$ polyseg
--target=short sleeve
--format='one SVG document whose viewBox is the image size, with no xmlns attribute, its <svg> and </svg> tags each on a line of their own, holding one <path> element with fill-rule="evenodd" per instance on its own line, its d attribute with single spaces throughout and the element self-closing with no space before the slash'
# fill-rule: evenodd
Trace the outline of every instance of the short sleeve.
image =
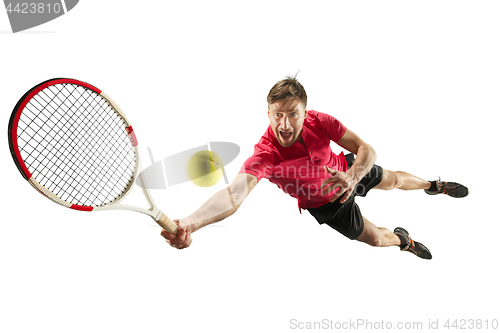
<svg viewBox="0 0 500 333">
<path fill-rule="evenodd" d="M 347 128 L 338 120 L 334 117 L 330 115 L 324 113 L 318 112 L 317 116 L 323 126 L 324 130 L 329 136 L 331 140 L 337 143 L 342 137 L 345 133 Z"/>
</svg>

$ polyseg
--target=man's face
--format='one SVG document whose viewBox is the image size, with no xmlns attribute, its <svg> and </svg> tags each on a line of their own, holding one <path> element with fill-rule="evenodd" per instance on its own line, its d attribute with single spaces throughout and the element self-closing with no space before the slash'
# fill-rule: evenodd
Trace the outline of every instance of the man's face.
<svg viewBox="0 0 500 333">
<path fill-rule="evenodd" d="M 269 105 L 268 111 L 268 115 L 271 127 L 279 143 L 284 147 L 289 147 L 297 140 L 301 140 L 301 135 L 303 123 L 307 115 L 307 111 L 305 109 L 305 105 L 298 99 L 294 99 L 290 100 L 281 100 Z"/>
</svg>

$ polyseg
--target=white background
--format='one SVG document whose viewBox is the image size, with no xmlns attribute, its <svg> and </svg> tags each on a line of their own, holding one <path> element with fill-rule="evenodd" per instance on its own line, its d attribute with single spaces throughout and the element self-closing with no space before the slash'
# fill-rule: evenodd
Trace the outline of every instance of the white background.
<svg viewBox="0 0 500 333">
<path fill-rule="evenodd" d="M 21 332 L 284 332 L 293 331 L 289 321 L 313 322 L 325 319 L 340 322 L 361 319 L 377 322 L 422 322 L 425 329 L 429 320 L 464 319 L 499 319 L 497 194 L 498 188 L 498 139 L 495 113 L 499 112 L 500 64 L 500 5 L 495 1 L 181 1 L 112 1 L 82 0 L 72 11 L 58 19 L 24 32 L 12 34 L 6 13 L 0 10 L 0 97 L 1 127 L 6 131 L 10 113 L 20 97 L 35 84 L 53 77 L 70 77 L 92 83 L 107 93 L 122 107 L 132 123 L 142 148 L 145 168 L 150 162 L 145 148 L 150 146 L 157 160 L 210 141 L 230 141 L 242 147 L 239 157 L 225 169 L 232 180 L 268 125 L 266 97 L 271 86 L 286 75 L 301 71 L 298 77 L 308 92 L 308 108 L 332 114 L 376 149 L 379 164 L 388 169 L 408 171 L 428 180 L 458 181 L 468 186 L 471 194 L 463 199 L 396 191 L 375 191 L 357 201 L 364 215 L 376 225 L 391 228 L 402 226 L 431 249 L 434 258 L 428 262 L 394 248 L 374 248 L 349 240 L 325 226 L 320 226 L 306 211 L 300 216 L 295 201 L 264 179 L 234 216 L 194 234 L 193 246 L 181 252 L 169 247 L 159 235 L 160 229 L 149 217 L 129 212 L 84 213 L 66 209 L 43 198 L 24 181 L 11 159 L 6 138 L 0 148 L 4 181 L 2 220 L 0 224 L 0 332 Z M 159 206 L 172 218 L 186 217 L 225 184 L 221 183 L 204 190 L 188 183 L 152 192 Z"/>
</svg>

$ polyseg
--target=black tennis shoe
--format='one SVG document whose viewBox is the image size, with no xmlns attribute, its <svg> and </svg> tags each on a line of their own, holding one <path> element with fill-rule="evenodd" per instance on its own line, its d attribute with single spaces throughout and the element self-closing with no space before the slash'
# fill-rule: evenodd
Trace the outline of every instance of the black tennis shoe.
<svg viewBox="0 0 500 333">
<path fill-rule="evenodd" d="M 450 182 L 442 182 L 440 178 L 436 181 L 436 190 L 423 190 L 430 195 L 445 194 L 455 198 L 460 198 L 468 196 L 468 188 L 458 183 Z"/>
<path fill-rule="evenodd" d="M 420 243 L 415 241 L 410 237 L 408 232 L 404 229 L 399 227 L 394 230 L 395 234 L 401 237 L 406 241 L 406 245 L 402 247 L 401 246 L 401 251 L 407 251 L 416 255 L 421 258 L 426 259 L 432 259 L 432 256 L 430 252 L 427 247 Z"/>
</svg>

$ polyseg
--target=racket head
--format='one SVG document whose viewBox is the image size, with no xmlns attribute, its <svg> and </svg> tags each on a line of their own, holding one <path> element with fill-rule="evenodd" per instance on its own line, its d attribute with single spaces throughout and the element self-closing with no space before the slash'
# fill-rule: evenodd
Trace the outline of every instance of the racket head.
<svg viewBox="0 0 500 333">
<path fill-rule="evenodd" d="M 89 211 L 111 205 L 123 199 L 133 186 L 139 167 L 137 140 L 130 124 L 117 104 L 99 89 L 82 81 L 64 78 L 57 78 L 42 82 L 25 93 L 15 106 L 10 118 L 8 131 L 9 147 L 14 161 L 22 176 L 37 190 L 55 202 L 70 208 Z"/>
</svg>

